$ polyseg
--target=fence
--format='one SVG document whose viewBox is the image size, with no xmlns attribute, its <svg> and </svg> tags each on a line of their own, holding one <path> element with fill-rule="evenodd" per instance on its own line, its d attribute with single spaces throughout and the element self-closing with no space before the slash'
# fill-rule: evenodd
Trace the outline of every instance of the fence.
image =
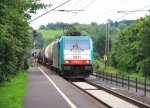
<svg viewBox="0 0 150 108">
<path fill-rule="evenodd" d="M 131 87 L 135 89 L 137 93 L 139 91 L 137 90 L 143 91 L 143 92 L 146 97 L 146 93 L 150 93 L 150 85 L 149 81 L 148 83 L 146 78 L 142 79 L 139 78 L 139 80 L 137 77 L 134 79 L 129 76 L 123 76 L 125 75 L 120 76 L 116 74 L 109 73 L 103 72 L 94 72 L 96 73 L 96 77 L 97 77 L 103 80 L 104 81 L 110 82 L 112 84 L 116 84 L 118 86 L 127 87 L 128 89 L 128 91 Z"/>
</svg>

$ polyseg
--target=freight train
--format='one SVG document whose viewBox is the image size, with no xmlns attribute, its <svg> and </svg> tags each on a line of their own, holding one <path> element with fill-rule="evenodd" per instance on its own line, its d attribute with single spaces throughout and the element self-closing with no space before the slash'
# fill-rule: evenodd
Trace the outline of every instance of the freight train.
<svg viewBox="0 0 150 108">
<path fill-rule="evenodd" d="M 89 37 L 91 36 L 61 36 L 61 37 L 57 39 L 50 44 L 44 49 L 41 50 L 39 54 L 39 62 L 43 64 L 43 65 L 47 65 L 49 67 L 53 70 L 54 70 L 60 75 L 64 77 L 71 78 L 84 78 L 88 77 L 92 74 L 93 70 L 92 62 L 93 58 L 93 46 L 92 39 Z"/>
</svg>

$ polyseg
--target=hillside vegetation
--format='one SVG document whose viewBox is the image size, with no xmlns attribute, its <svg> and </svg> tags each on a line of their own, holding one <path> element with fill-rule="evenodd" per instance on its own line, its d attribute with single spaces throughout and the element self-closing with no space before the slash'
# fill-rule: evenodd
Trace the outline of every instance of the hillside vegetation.
<svg viewBox="0 0 150 108">
<path fill-rule="evenodd" d="M 42 35 L 45 41 L 43 48 L 44 47 L 45 47 L 53 41 L 57 36 L 61 36 L 63 34 L 63 30 L 38 30 L 38 33 L 39 31 Z"/>
<path fill-rule="evenodd" d="M 51 38 L 55 38 L 55 36 L 62 35 L 63 33 L 63 31 L 61 30 L 38 30 L 38 32 L 40 32 L 45 40 L 46 41 Z"/>
</svg>

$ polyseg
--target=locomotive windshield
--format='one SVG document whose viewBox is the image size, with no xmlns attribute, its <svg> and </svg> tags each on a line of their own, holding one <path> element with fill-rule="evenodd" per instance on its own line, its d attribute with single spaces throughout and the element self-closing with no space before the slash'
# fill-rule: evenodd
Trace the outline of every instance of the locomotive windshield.
<svg viewBox="0 0 150 108">
<path fill-rule="evenodd" d="M 65 43 L 65 49 L 70 50 L 76 49 L 83 50 L 88 50 L 90 47 L 89 41 L 87 40 L 66 40 Z"/>
</svg>

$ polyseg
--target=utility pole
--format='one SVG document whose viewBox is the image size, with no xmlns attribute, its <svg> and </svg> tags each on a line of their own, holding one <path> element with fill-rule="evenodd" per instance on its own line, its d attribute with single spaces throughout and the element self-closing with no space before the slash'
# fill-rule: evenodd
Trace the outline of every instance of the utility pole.
<svg viewBox="0 0 150 108">
<path fill-rule="evenodd" d="M 106 69 L 107 57 L 107 38 L 108 40 L 107 35 L 107 22 L 106 24 L 106 28 L 105 41 L 105 55 L 104 56 L 105 68 Z"/>
<path fill-rule="evenodd" d="M 106 70 L 106 66 L 109 65 L 109 43 L 110 45 L 109 40 L 109 22 L 107 22 L 106 25 L 106 31 L 105 44 L 105 53 L 104 58 L 105 64 L 105 68 Z"/>
<path fill-rule="evenodd" d="M 108 40 L 107 38 L 107 45 L 108 43 L 107 48 L 108 46 L 107 51 L 107 55 L 108 61 L 107 59 L 108 62 L 108 66 L 109 64 L 109 53 L 110 47 L 109 49 L 110 44 L 109 41 L 110 43 L 109 38 L 109 21 L 108 19 L 107 28 L 107 36 Z"/>
</svg>

